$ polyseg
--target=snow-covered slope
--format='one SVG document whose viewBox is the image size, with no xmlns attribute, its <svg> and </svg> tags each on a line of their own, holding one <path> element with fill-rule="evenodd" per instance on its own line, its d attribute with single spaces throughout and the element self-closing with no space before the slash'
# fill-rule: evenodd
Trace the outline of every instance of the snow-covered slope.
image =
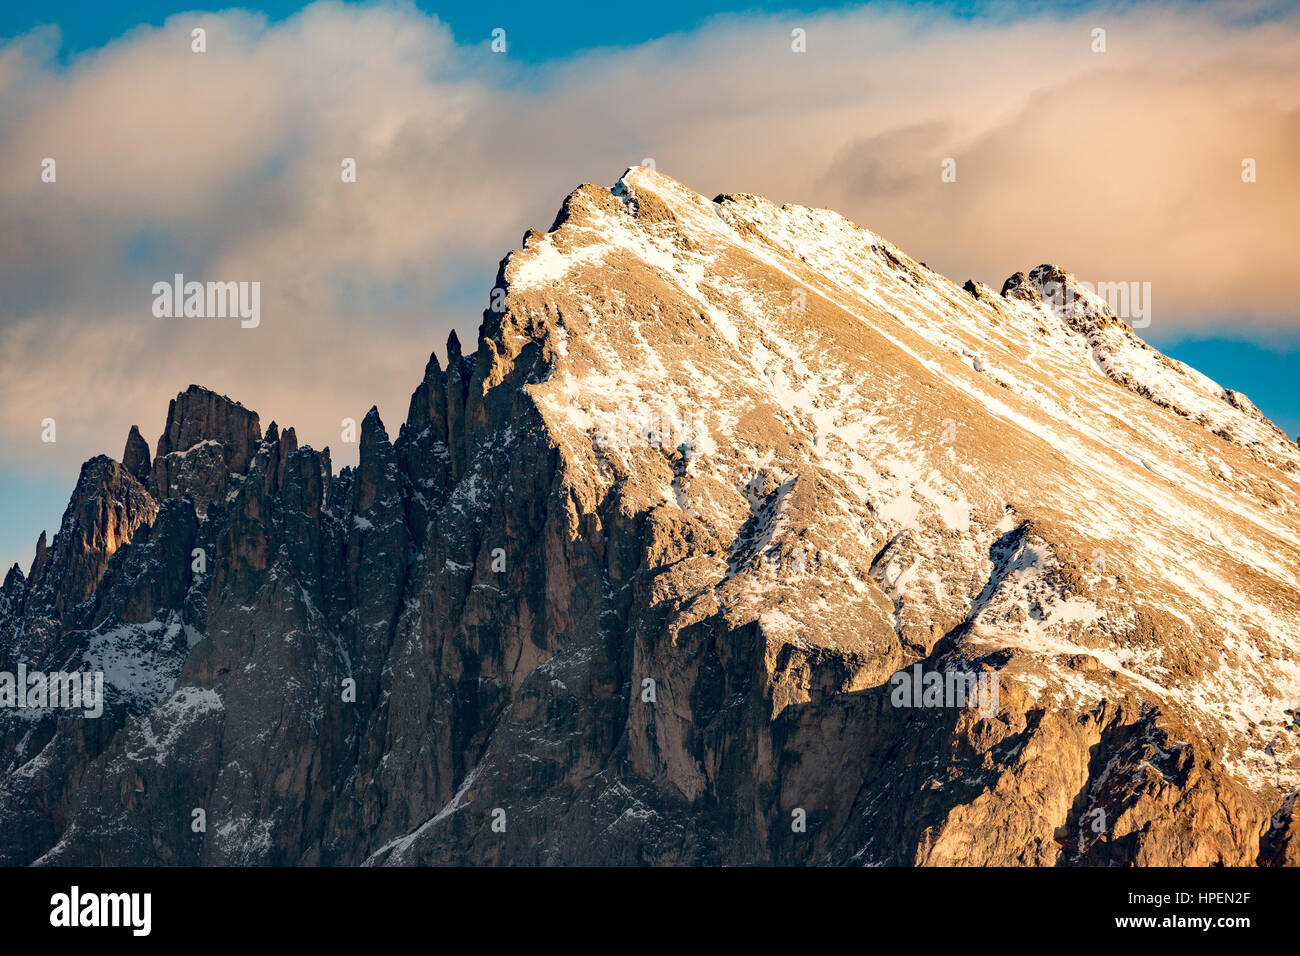
<svg viewBox="0 0 1300 956">
<path fill-rule="evenodd" d="M 633 167 L 611 191 L 585 186 L 570 197 L 558 229 L 532 238 L 504 267 L 513 311 L 552 320 L 550 377 L 532 389 L 552 430 L 582 471 L 576 480 L 596 495 L 628 473 L 644 474 L 645 505 L 676 504 L 733 550 L 704 575 L 688 601 L 755 618 L 787 640 L 854 650 L 869 660 L 858 681 L 876 681 L 900 663 L 898 647 L 861 625 L 860 606 L 887 603 L 906 654 L 928 654 L 946 633 L 975 650 L 1010 648 L 1019 653 L 1005 676 L 1021 680 L 1041 703 L 1084 708 L 1122 689 L 1156 701 L 1214 742 L 1226 766 L 1250 787 L 1295 789 L 1300 776 L 1294 709 L 1300 702 L 1300 450 L 1245 399 L 1153 349 L 1067 274 L 1047 265 L 1008 280 L 1005 296 L 973 282 L 963 289 L 835 212 L 774 204 L 750 195 L 725 195 L 712 202 L 660 174 Z M 649 441 L 643 423 L 662 423 L 669 443 Z M 805 575 L 785 571 L 805 551 Z"/>
</svg>

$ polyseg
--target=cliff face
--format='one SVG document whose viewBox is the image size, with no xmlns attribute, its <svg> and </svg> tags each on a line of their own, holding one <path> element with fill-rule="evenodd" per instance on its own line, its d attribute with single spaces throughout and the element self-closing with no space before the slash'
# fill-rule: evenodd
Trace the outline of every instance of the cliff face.
<svg viewBox="0 0 1300 956">
<path fill-rule="evenodd" d="M 227 398 L 193 386 L 173 402 L 154 458 L 134 428 L 121 465 L 103 457 L 87 463 L 59 532 L 26 577 L 15 568 L 0 591 L 0 646 L 9 665 L 103 671 L 108 692 L 104 716 L 0 708 L 0 861 L 10 864 L 558 864 L 1295 864 L 1300 742 L 1300 451 L 1244 398 L 1148 347 L 1098 299 L 1054 266 L 1012 276 L 1000 294 L 977 282 L 960 289 L 882 239 L 832 214 L 735 195 L 708 201 L 663 176 L 634 168 L 611 190 L 584 185 L 568 197 L 550 233 L 531 232 L 501 266 L 502 309 L 486 311 L 473 355 L 449 341 L 447 369 L 432 357 L 395 440 L 372 408 L 361 426 L 359 467 L 333 475 L 329 459 Z M 977 706 L 899 706 L 895 672 L 967 673 L 994 691 Z"/>
</svg>

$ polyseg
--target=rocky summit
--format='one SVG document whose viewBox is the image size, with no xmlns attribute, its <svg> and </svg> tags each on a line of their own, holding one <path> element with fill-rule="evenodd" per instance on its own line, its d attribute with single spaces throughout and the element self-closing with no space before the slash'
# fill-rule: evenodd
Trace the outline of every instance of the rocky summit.
<svg viewBox="0 0 1300 956">
<path fill-rule="evenodd" d="M 567 197 L 553 226 L 504 258 L 471 355 L 451 336 L 445 366 L 433 356 L 394 436 L 372 408 L 359 429 L 359 465 L 334 472 L 329 456 L 226 396 L 192 385 L 172 402 L 154 451 L 133 427 L 121 457 L 87 461 L 53 541 L 40 540 L 31 571 L 10 570 L 0 591 L 0 669 L 103 674 L 103 715 L 54 706 L 0 707 L 0 862 L 7 864 L 1281 865 L 1300 861 L 1300 449 L 1245 398 L 1148 346 L 1097 294 L 1054 265 L 1016 274 L 998 291 L 978 282 L 955 285 L 882 238 L 832 213 L 728 193 L 712 201 L 649 169 L 631 168 L 611 190 L 585 184 Z"/>
</svg>

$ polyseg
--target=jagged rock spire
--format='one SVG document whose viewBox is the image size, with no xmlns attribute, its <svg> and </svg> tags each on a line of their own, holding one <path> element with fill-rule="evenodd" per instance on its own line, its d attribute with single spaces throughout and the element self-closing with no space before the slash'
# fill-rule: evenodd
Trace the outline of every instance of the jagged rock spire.
<svg viewBox="0 0 1300 956">
<path fill-rule="evenodd" d="M 11 594 L 21 591 L 25 585 L 25 578 L 19 565 L 15 562 L 6 575 L 2 587 L 3 590 Z"/>
<path fill-rule="evenodd" d="M 457 481 L 465 473 L 466 459 L 465 436 L 465 414 L 471 368 L 462 355 L 460 342 L 454 328 L 449 335 L 447 343 L 448 366 L 446 376 L 447 398 L 447 442 L 450 454 L 452 482 Z"/>
<path fill-rule="evenodd" d="M 38 582 L 48 562 L 48 544 L 46 531 L 42 530 L 38 538 L 34 558 L 27 579 L 34 584 Z"/>
<path fill-rule="evenodd" d="M 133 424 L 130 429 L 123 454 L 122 463 L 125 469 L 142 484 L 147 483 L 151 467 L 150 449 L 147 442 L 142 436 L 137 426 Z"/>
<path fill-rule="evenodd" d="M 243 471 L 257 450 L 261 437 L 258 415 L 238 402 L 198 385 L 192 385 L 170 402 L 165 429 L 157 445 L 157 458 L 176 452 L 184 452 L 203 441 L 214 440 L 223 444 L 227 466 L 233 471 Z"/>
<path fill-rule="evenodd" d="M 165 430 L 159 440 L 148 484 L 149 491 L 157 500 L 191 494 L 200 514 L 204 516 L 209 503 L 224 500 L 231 474 L 244 474 L 263 443 L 258 415 L 233 399 L 196 385 L 192 385 L 170 402 Z"/>
<path fill-rule="evenodd" d="M 436 353 L 431 353 L 425 371 L 423 379 L 412 394 L 407 420 L 412 439 L 428 430 L 433 441 L 446 442 L 448 409 L 447 378 L 441 367 Z"/>
</svg>

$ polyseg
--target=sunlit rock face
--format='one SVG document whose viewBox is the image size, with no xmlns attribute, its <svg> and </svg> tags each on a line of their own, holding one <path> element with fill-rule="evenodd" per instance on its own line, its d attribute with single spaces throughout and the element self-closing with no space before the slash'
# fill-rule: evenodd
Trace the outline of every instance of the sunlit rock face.
<svg viewBox="0 0 1300 956">
<path fill-rule="evenodd" d="M 1294 797 L 1300 782 L 1300 451 L 1244 397 L 1149 348 L 1103 298 L 1054 265 L 1016 274 L 997 292 L 981 282 L 959 286 L 837 214 L 730 194 L 711 201 L 654 172 L 634 167 L 611 189 L 583 185 L 566 199 L 554 225 L 505 258 L 471 355 L 452 337 L 445 366 L 432 356 L 394 438 L 373 408 L 359 426 L 360 465 L 333 474 L 329 456 L 228 398 L 193 385 L 173 402 L 155 456 L 134 429 L 122 461 L 87 462 L 58 535 L 0 588 L 2 665 L 103 671 L 107 690 L 101 719 L 0 708 L 0 861 L 11 864 L 610 864 L 1235 865 L 1296 863 Z M 954 702 L 952 675 L 967 675 L 979 694 Z"/>
</svg>

